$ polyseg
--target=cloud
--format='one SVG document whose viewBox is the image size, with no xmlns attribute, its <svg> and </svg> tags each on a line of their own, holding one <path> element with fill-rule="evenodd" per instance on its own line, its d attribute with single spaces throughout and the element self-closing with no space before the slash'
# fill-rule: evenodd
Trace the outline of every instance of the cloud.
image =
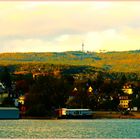
<svg viewBox="0 0 140 140">
<path fill-rule="evenodd" d="M 97 51 L 101 50 L 112 51 L 118 50 L 116 51 L 132 50 L 139 49 L 140 43 L 139 31 L 136 36 L 137 37 L 133 36 L 133 38 L 131 33 L 135 32 L 134 30 L 130 29 L 125 30 L 121 32 L 117 32 L 119 31 L 115 29 L 109 29 L 107 30 L 101 31 L 96 32 L 96 31 L 91 32 L 87 32 L 83 34 L 69 34 L 61 35 L 56 37 L 52 40 L 51 41 L 39 39 L 32 38 L 28 39 L 13 39 L 3 43 L 3 48 L 6 48 L 2 51 L 9 52 L 34 52 L 47 52 L 47 51 L 51 52 L 56 51 L 54 52 L 69 51 L 73 51 L 82 50 L 82 42 L 84 42 L 84 50 L 87 51 Z"/>
<path fill-rule="evenodd" d="M 103 30 L 107 28 L 110 28 L 118 26 L 123 26 L 139 16 L 137 10 L 132 8 L 131 3 L 128 2 L 128 6 L 127 7 L 126 3 L 122 3 L 118 4 L 117 2 L 112 3 L 110 2 L 86 2 L 76 3 L 68 2 L 60 3 L 62 2 L 56 3 L 44 3 L 35 3 L 31 2 L 31 3 L 24 2 L 24 4 L 20 3 L 15 3 L 13 2 L 10 9 L 9 6 L 4 6 L 8 8 L 6 9 L 1 17 L 1 31 L 0 35 L 15 35 L 24 34 L 24 35 L 45 34 L 43 35 L 55 34 L 55 33 L 65 29 L 73 30 L 81 32 L 85 32 L 93 30 Z M 103 7 L 109 7 L 102 11 L 101 8 L 105 8 Z M 134 7 L 136 6 L 135 4 Z"/>
<path fill-rule="evenodd" d="M 140 21 L 140 17 L 139 15 L 140 11 L 139 6 L 140 2 L 137 1 L 133 2 L 121 2 L 117 1 L 113 2 L 110 1 L 106 2 L 90 2 L 92 1 L 84 2 L 35 2 L 4 2 L 0 3 L 0 7 L 1 11 L 0 16 L 1 21 L 0 30 L 0 40 L 1 52 L 6 51 L 56 51 L 77 50 L 81 50 L 81 43 L 85 41 L 85 49 L 93 51 L 101 49 L 116 50 L 139 49 L 140 43 L 139 44 L 140 36 L 140 25 L 138 24 Z"/>
</svg>

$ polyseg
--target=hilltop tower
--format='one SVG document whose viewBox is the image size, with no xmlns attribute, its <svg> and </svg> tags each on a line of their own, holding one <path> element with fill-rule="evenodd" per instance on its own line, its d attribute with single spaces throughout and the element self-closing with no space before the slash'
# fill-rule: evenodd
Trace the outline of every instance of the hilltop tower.
<svg viewBox="0 0 140 140">
<path fill-rule="evenodd" d="M 82 43 L 82 52 L 84 52 L 84 43 Z"/>
<path fill-rule="evenodd" d="M 81 60 L 83 60 L 84 56 L 84 43 L 82 43 L 82 51 L 81 49 L 82 53 L 81 56 Z"/>
</svg>

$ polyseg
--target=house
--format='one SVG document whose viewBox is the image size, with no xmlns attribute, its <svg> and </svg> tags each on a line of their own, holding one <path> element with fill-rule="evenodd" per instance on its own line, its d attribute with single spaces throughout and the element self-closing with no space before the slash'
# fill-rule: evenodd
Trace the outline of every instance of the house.
<svg viewBox="0 0 140 140">
<path fill-rule="evenodd" d="M 0 82 L 0 104 L 2 104 L 3 99 L 3 95 L 6 91 L 6 87 Z"/>
<path fill-rule="evenodd" d="M 88 93 L 92 93 L 93 89 L 91 86 L 88 88 Z"/>
<path fill-rule="evenodd" d="M 74 98 L 77 94 L 78 89 L 75 87 L 69 96 L 68 101 L 70 101 L 74 99 Z"/>
<path fill-rule="evenodd" d="M 119 102 L 119 107 L 122 109 L 128 109 L 129 108 L 129 104 L 130 100 L 129 100 L 128 96 L 119 96 L 120 104 Z"/>
<path fill-rule="evenodd" d="M 50 74 L 41 72 L 36 72 L 34 73 L 33 74 L 33 79 L 35 79 L 41 76 L 48 76 Z"/>
<path fill-rule="evenodd" d="M 36 72 L 32 73 L 33 77 L 33 79 L 35 79 L 41 76 L 45 76 L 52 75 L 56 77 L 60 77 L 61 73 L 60 75 L 61 71 L 59 70 L 55 70 L 51 72 Z"/>
<path fill-rule="evenodd" d="M 4 84 L 0 82 L 0 94 L 4 93 L 6 89 L 4 85 L 2 85 Z"/>
<path fill-rule="evenodd" d="M 23 105 L 24 105 L 25 100 L 25 96 L 21 96 L 18 98 L 18 102 Z"/>
<path fill-rule="evenodd" d="M 133 94 L 133 92 L 132 88 L 130 84 L 125 84 L 122 89 L 124 93 L 128 94 L 130 94 L 128 95 Z"/>
</svg>

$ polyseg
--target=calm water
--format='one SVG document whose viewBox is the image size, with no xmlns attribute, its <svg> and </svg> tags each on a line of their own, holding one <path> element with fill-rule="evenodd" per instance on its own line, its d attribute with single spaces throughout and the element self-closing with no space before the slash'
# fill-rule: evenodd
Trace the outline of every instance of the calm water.
<svg viewBox="0 0 140 140">
<path fill-rule="evenodd" d="M 140 120 L 128 119 L 97 119 L 93 120 L 0 120 L 0 138 L 140 138 Z"/>
</svg>

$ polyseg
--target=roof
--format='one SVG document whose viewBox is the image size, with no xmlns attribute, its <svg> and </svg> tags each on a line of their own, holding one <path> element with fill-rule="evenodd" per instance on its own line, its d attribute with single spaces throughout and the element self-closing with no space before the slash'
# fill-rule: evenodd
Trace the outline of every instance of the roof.
<svg viewBox="0 0 140 140">
<path fill-rule="evenodd" d="M 72 111 L 88 111 L 92 109 L 70 109 L 64 108 L 64 109 Z"/>
<path fill-rule="evenodd" d="M 17 71 L 13 73 L 16 75 L 20 75 L 21 74 L 22 75 L 26 74 L 30 74 L 30 72 L 26 71 Z"/>
<path fill-rule="evenodd" d="M 122 100 L 128 100 L 128 96 L 120 96 L 119 99 Z"/>
</svg>

